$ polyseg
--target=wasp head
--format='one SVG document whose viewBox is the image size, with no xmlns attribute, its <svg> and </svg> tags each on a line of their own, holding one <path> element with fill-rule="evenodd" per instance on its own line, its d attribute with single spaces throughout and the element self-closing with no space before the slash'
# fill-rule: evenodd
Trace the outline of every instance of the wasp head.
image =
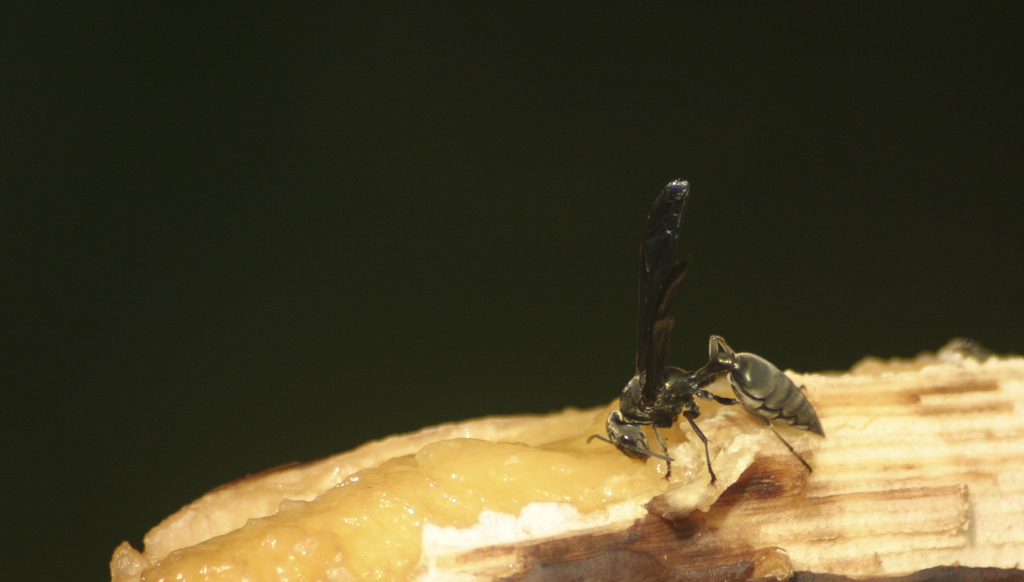
<svg viewBox="0 0 1024 582">
<path fill-rule="evenodd" d="M 628 456 L 642 460 L 648 458 L 651 454 L 649 450 L 647 438 L 640 425 L 626 421 L 619 410 L 615 410 L 610 413 L 606 424 L 606 428 L 610 441 L 622 452 Z"/>
</svg>

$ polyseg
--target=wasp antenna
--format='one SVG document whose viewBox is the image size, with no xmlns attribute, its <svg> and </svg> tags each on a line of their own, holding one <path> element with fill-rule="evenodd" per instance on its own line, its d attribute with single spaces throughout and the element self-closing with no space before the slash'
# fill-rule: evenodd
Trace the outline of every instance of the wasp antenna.
<svg viewBox="0 0 1024 582">
<path fill-rule="evenodd" d="M 651 451 L 647 449 L 639 446 L 621 445 L 631 450 L 645 455 L 654 457 L 669 462 L 674 462 L 673 458 Z M 586 442 L 589 443 L 595 438 L 607 443 L 618 446 L 616 443 L 603 436 L 597 434 L 593 434 L 588 438 Z"/>
<path fill-rule="evenodd" d="M 644 454 L 663 460 L 667 462 L 674 462 L 674 459 L 667 456 L 649 450 L 637 447 L 632 449 Z"/>
</svg>

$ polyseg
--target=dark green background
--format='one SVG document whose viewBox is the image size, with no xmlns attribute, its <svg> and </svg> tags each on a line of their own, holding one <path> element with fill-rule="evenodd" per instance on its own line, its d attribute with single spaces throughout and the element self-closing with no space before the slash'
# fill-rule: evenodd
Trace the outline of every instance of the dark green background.
<svg viewBox="0 0 1024 582">
<path fill-rule="evenodd" d="M 652 198 L 667 180 L 686 177 L 694 187 L 680 248 L 695 258 L 677 304 L 673 362 L 691 369 L 703 363 L 710 333 L 798 371 L 846 368 L 865 355 L 910 356 L 965 334 L 1000 352 L 1024 352 L 1024 91 L 1024 21 L 1020 2 L 947 8 L 944 4 L 796 4 L 635 10 L 624 5 L 417 6 L 391 3 L 352 8 L 242 6 L 191 10 L 166 3 L 5 6 L 0 12 L 0 291 L 3 572 L 11 580 L 105 580 L 109 554 L 125 538 L 138 547 L 149 527 L 214 486 L 288 461 L 316 459 L 391 434 L 480 415 L 538 412 L 610 402 L 633 373 L 638 242 Z"/>
</svg>

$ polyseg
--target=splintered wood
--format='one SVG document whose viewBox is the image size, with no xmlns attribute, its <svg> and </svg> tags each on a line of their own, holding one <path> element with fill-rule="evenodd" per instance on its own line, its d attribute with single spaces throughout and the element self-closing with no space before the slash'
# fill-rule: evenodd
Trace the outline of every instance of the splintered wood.
<svg viewBox="0 0 1024 582">
<path fill-rule="evenodd" d="M 763 424 L 738 408 L 703 403 L 699 424 L 711 442 L 712 461 L 720 482 L 710 488 L 701 443 L 685 428 L 666 431 L 671 455 L 677 460 L 670 483 L 663 480 L 664 462 L 630 460 L 605 443 L 585 441 L 601 429 L 609 407 L 584 411 L 569 410 L 542 417 L 493 418 L 446 425 L 373 443 L 328 459 L 260 474 L 217 489 L 166 520 L 147 535 L 145 553 L 121 544 L 111 565 L 114 582 L 173 580 L 700 580 L 787 579 L 797 570 L 865 578 L 905 574 L 939 566 L 1014 568 L 1024 562 L 1024 358 L 978 357 L 958 343 L 914 360 L 865 360 L 846 374 L 787 374 L 805 389 L 824 426 L 827 439 L 780 426 L 779 431 L 815 468 L 810 475 Z M 728 384 L 718 383 L 710 389 L 727 395 Z"/>
<path fill-rule="evenodd" d="M 942 565 L 1015 568 L 1024 561 L 1024 359 L 989 359 L 982 364 L 951 350 L 912 362 L 866 360 L 845 375 L 790 374 L 796 383 L 806 388 L 826 428 L 827 440 L 800 436 L 798 450 L 813 459 L 814 473 L 808 477 L 800 464 L 779 446 L 768 456 L 759 456 L 706 513 L 694 512 L 673 521 L 648 517 L 620 534 L 566 538 L 508 550 L 517 553 L 531 568 L 558 563 L 559 579 L 618 579 L 614 576 L 591 575 L 609 567 L 609 560 L 638 579 L 674 579 L 698 575 L 704 579 L 787 578 L 796 570 L 860 577 L 904 574 Z M 646 504 L 653 514 L 672 514 L 671 490 Z M 560 555 L 573 555 L 575 560 L 556 559 Z M 541 579 L 529 573 L 521 579 Z"/>
<path fill-rule="evenodd" d="M 816 472 L 807 480 L 800 500 L 779 517 L 804 520 L 804 534 L 785 545 L 798 569 L 844 573 L 861 576 L 878 573 L 903 573 L 939 565 L 1016 567 L 1024 557 L 1024 359 L 989 359 L 983 364 L 949 349 L 936 358 L 924 357 L 914 363 L 867 360 L 842 377 L 798 376 L 795 381 L 816 386 L 813 399 L 826 424 L 828 439 L 814 446 Z"/>
</svg>

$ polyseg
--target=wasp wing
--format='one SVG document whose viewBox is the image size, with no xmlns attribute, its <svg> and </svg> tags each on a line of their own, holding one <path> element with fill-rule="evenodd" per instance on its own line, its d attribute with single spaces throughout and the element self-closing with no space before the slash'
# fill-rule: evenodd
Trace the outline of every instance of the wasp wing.
<svg viewBox="0 0 1024 582">
<path fill-rule="evenodd" d="M 680 228 L 689 192 L 689 184 L 684 181 L 673 181 L 666 186 L 655 200 L 641 247 L 641 263 L 639 288 L 637 373 L 644 381 L 642 392 L 642 405 L 651 405 L 655 400 L 664 380 L 664 370 L 670 346 L 669 337 L 674 321 L 668 314 L 675 294 L 686 270 L 687 260 L 673 267 L 673 259 L 678 241 Z"/>
<path fill-rule="evenodd" d="M 685 275 L 689 262 L 689 256 L 673 267 L 664 290 L 662 301 L 658 304 L 652 328 L 652 346 L 646 378 L 648 379 L 643 388 L 642 404 L 650 406 L 658 396 L 661 386 L 649 380 L 653 378 L 664 378 L 664 373 L 670 352 L 671 333 L 674 327 L 675 321 L 671 314 L 672 303 Z"/>
</svg>

